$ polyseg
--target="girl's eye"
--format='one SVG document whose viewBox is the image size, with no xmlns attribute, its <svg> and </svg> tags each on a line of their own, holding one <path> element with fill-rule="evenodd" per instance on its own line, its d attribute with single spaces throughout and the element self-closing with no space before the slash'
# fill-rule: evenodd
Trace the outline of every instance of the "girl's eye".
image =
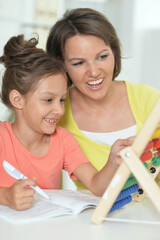
<svg viewBox="0 0 160 240">
<path fill-rule="evenodd" d="M 59 101 L 61 102 L 65 102 L 66 100 L 67 99 L 63 98 Z"/>
<path fill-rule="evenodd" d="M 83 63 L 83 61 L 81 61 L 79 62 L 73 63 L 72 66 L 76 66 L 84 64 Z"/>
<path fill-rule="evenodd" d="M 108 57 L 108 54 L 105 54 L 98 57 L 100 58 L 98 59 L 102 60 Z"/>
<path fill-rule="evenodd" d="M 44 100 L 47 102 L 51 102 L 53 100 L 50 98 Z"/>
</svg>

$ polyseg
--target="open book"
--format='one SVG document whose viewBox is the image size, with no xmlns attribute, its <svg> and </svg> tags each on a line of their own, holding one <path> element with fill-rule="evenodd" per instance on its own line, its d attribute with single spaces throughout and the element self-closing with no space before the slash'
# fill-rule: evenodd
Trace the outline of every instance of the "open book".
<svg viewBox="0 0 160 240">
<path fill-rule="evenodd" d="M 95 208 L 97 205 L 100 199 L 99 197 L 94 196 L 84 193 L 78 191 L 62 190 L 45 190 L 45 192 L 49 195 L 50 199 L 51 200 L 47 200 L 40 196 L 39 194 L 35 195 L 35 199 L 34 203 L 32 207 L 26 210 L 21 211 L 17 211 L 6 206 L 0 205 L 0 218 L 6 220 L 6 221 L 17 222 L 31 221 L 36 220 L 42 220 L 45 218 L 50 218 L 60 216 L 62 215 L 77 214 L 86 209 L 91 208 Z"/>
</svg>

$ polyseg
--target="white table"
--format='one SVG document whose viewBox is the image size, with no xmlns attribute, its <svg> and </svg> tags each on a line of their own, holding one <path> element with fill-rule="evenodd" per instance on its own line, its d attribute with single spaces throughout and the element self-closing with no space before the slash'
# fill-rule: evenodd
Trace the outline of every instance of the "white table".
<svg viewBox="0 0 160 240">
<path fill-rule="evenodd" d="M 12 224 L 1 219 L 0 220 L 0 240 L 74 240 L 107 240 L 160 240 L 160 224 L 155 225 L 133 223 L 111 222 L 105 221 L 100 225 L 95 225 L 89 220 L 94 210 L 93 209 L 89 209 L 75 216 L 67 216 L 59 217 L 43 221 L 27 223 L 16 224 Z M 151 221 L 160 221 L 160 214 L 156 210 L 150 201 L 149 198 L 145 198 L 142 203 L 132 203 L 127 205 L 122 209 L 116 211 L 110 216 L 114 218 L 129 219 L 133 220 L 138 218 L 142 220 Z"/>
</svg>

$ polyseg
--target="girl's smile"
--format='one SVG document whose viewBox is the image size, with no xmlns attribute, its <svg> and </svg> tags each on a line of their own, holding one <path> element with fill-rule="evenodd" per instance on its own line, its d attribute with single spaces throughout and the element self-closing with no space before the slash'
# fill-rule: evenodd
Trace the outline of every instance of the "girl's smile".
<svg viewBox="0 0 160 240">
<path fill-rule="evenodd" d="M 35 90 L 33 90 L 25 97 L 21 96 L 21 101 L 22 103 L 21 108 L 18 112 L 19 118 L 18 128 L 15 121 L 13 124 L 13 130 L 17 133 L 16 135 L 22 136 L 28 139 L 41 139 L 45 135 L 49 135 L 54 133 L 57 123 L 64 113 L 65 109 L 64 104 L 67 92 L 67 81 L 65 76 L 61 73 L 56 75 L 44 76 L 38 83 Z"/>
</svg>

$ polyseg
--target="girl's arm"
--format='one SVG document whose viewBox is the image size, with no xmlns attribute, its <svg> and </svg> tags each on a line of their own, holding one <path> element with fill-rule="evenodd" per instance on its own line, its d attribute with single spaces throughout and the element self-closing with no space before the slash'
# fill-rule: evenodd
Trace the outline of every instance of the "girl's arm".
<svg viewBox="0 0 160 240">
<path fill-rule="evenodd" d="M 102 195 L 109 184 L 111 180 L 119 166 L 122 160 L 121 159 L 118 153 L 125 147 L 129 146 L 133 143 L 134 137 L 133 137 L 126 139 L 122 140 L 118 140 L 112 145 L 108 161 L 104 167 L 98 172 L 91 163 L 86 163 L 82 165 L 75 169 L 74 174 L 93 194 L 100 196 L 102 196 Z"/>
<path fill-rule="evenodd" d="M 23 180 L 19 180 L 14 183 L 11 187 L 0 187 L 0 205 L 5 205 L 17 210 L 23 210 L 31 207 L 33 202 L 34 198 L 35 191 L 34 190 L 30 188 L 25 188 L 29 185 L 35 186 L 35 180 L 30 179 L 27 179 Z"/>
</svg>

